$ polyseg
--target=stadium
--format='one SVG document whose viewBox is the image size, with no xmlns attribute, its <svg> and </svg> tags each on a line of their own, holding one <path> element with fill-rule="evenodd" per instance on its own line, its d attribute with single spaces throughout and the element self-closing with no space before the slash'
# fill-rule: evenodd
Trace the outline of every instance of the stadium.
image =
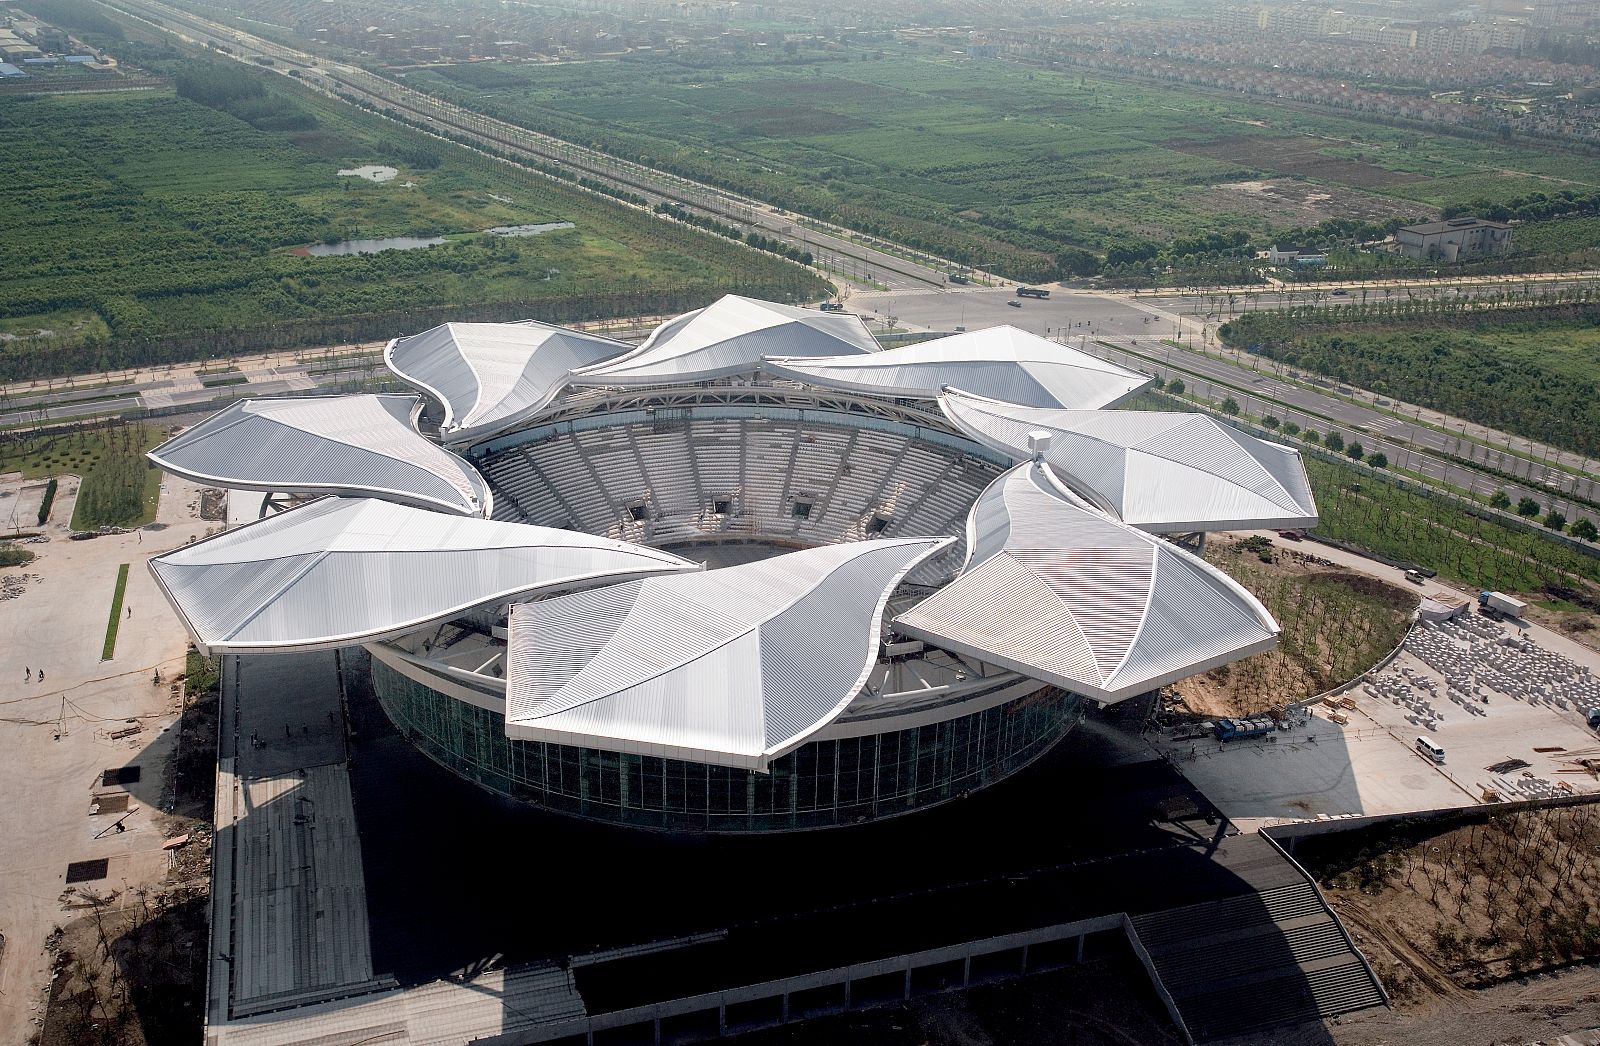
<svg viewBox="0 0 1600 1046">
<path fill-rule="evenodd" d="M 365 646 L 380 704 L 411 744 L 454 773 L 498 794 L 561 814 L 674 833 L 769 833 L 861 823 L 928 808 L 995 784 L 1041 757 L 1093 709 L 1148 697 L 1164 685 L 1273 647 L 1279 626 L 1251 593 L 1190 551 L 1208 531 L 1314 525 L 1317 513 L 1299 454 L 1200 415 L 1112 409 L 1146 388 L 1147 377 L 1008 326 L 882 349 L 858 318 L 730 296 L 661 325 L 639 347 L 542 323 L 452 323 L 388 343 L 384 361 L 416 394 L 242 400 L 160 445 L 149 456 L 163 470 L 210 486 L 267 493 L 260 519 L 152 559 L 150 568 L 202 653 L 251 655 Z"/>
</svg>

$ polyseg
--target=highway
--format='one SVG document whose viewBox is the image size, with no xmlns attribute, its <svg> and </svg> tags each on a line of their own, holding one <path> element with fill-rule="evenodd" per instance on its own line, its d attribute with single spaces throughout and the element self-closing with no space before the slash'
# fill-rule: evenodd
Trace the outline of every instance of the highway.
<svg viewBox="0 0 1600 1046">
<path fill-rule="evenodd" d="M 354 66 L 317 57 L 154 0 L 96 0 L 108 11 L 192 43 L 216 49 L 238 60 L 271 59 L 270 69 L 344 101 L 363 102 L 440 136 L 477 148 L 511 152 L 535 164 L 552 165 L 642 196 L 645 210 L 665 201 L 683 206 L 810 251 L 833 278 L 867 289 L 903 289 L 945 287 L 945 272 L 961 268 L 953 263 L 884 243 L 882 250 L 864 235 L 806 218 L 802 226 L 797 217 L 763 202 L 659 171 L 477 113 Z"/>
</svg>

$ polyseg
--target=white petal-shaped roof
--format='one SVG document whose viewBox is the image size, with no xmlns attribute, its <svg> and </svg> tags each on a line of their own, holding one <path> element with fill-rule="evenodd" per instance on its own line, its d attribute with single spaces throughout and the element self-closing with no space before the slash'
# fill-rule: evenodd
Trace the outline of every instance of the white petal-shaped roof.
<svg viewBox="0 0 1600 1046">
<path fill-rule="evenodd" d="M 1221 572 L 1169 542 L 1113 520 L 1068 492 L 1045 465 L 1027 462 L 999 477 L 980 497 L 968 519 L 968 561 L 957 578 L 893 622 L 895 630 L 959 654 L 1010 669 L 1106 703 L 1118 701 L 1275 646 L 1279 629 L 1271 615 L 1249 592 Z"/>
<path fill-rule="evenodd" d="M 201 649 L 208 652 L 266 652 L 329 648 L 390 637 L 454 617 L 466 610 L 549 591 L 664 572 L 696 571 L 698 566 L 663 551 L 569 531 L 441 514 L 375 500 L 328 497 L 153 558 L 149 567 Z"/>
<path fill-rule="evenodd" d="M 805 550 L 746 565 L 669 578 L 652 578 L 516 606 L 510 624 L 506 730 L 507 736 L 760 770 L 838 717 L 864 686 L 875 660 L 882 611 L 890 594 L 910 569 L 951 542 L 945 538 L 915 538 L 840 544 Z"/>
<path fill-rule="evenodd" d="M 384 361 L 399 378 L 439 399 L 445 410 L 440 436 L 448 443 L 466 443 L 508 429 L 538 414 L 566 386 L 568 371 L 590 366 L 630 351 L 630 346 L 610 339 L 533 321 L 517 323 L 445 323 L 421 334 L 392 340 L 385 348 Z"/>
<path fill-rule="evenodd" d="M 493 507 L 487 484 L 471 465 L 420 436 L 411 423 L 421 399 L 410 395 L 358 395 L 326 397 L 265 398 L 239 401 L 155 448 L 147 456 L 164 470 L 202 483 L 247 490 L 287 493 L 368 496 L 464 515 L 488 515 Z"/>
<path fill-rule="evenodd" d="M 821 359 L 768 358 L 768 370 L 775 375 L 812 384 L 871 395 L 933 400 L 947 385 L 999 400 L 1031 406 L 1094 409 L 1115 405 L 1147 386 L 1152 379 L 1088 354 L 1007 325 L 907 345 L 882 351 L 867 358 L 849 356 Z"/>
<path fill-rule="evenodd" d="M 621 386 L 651 384 L 682 384 L 756 372 L 766 356 L 820 357 L 875 352 L 879 346 L 861 320 L 852 314 L 820 312 L 728 294 L 708 307 L 679 316 L 659 326 L 643 344 L 627 355 L 573 374 L 572 383 L 599 386 Z"/>
<path fill-rule="evenodd" d="M 1317 524 L 1317 507 L 1298 451 L 1256 438 L 1201 414 L 1157 412 L 1073 410 L 1023 407 L 950 389 L 940 399 L 940 407 L 953 424 L 983 444 L 1021 460 L 1030 458 L 1029 435 L 1042 431 L 1052 437 L 1044 458 L 1058 477 L 1083 496 L 1132 525 L 1157 533 L 1276 527 L 1308 527 Z"/>
</svg>

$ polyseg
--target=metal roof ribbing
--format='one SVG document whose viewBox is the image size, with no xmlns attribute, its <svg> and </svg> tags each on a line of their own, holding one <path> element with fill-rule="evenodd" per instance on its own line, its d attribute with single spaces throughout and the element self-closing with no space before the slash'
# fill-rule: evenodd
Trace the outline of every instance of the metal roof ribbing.
<svg viewBox="0 0 1600 1046">
<path fill-rule="evenodd" d="M 327 648 L 391 637 L 456 616 L 467 610 L 537 593 L 664 572 L 696 571 L 698 566 L 665 552 L 570 531 L 446 515 L 373 500 L 329 497 L 151 559 L 149 567 L 202 650 L 210 652 L 266 652 Z"/>
<path fill-rule="evenodd" d="M 614 340 L 533 321 L 517 323 L 447 323 L 411 337 L 398 338 L 386 345 L 384 359 L 389 368 L 403 380 L 439 399 L 446 412 L 440 434 L 447 443 L 462 443 L 492 435 L 537 415 L 566 385 L 568 372 L 627 353 L 630 347 Z"/>
<path fill-rule="evenodd" d="M 952 542 L 947 538 L 914 538 L 838 544 L 793 553 L 755 563 L 673 578 L 653 578 L 516 606 L 512 612 L 508 657 L 507 736 L 760 770 L 838 717 L 863 688 L 873 667 L 884 604 L 908 571 Z"/>
<path fill-rule="evenodd" d="M 1258 439 L 1204 415 L 1162 412 L 1073 410 L 1029 408 L 974 395 L 953 387 L 940 397 L 940 407 L 953 424 L 983 444 L 1019 459 L 1029 458 L 1028 434 L 1043 431 L 1053 437 L 1044 457 L 1058 477 L 1082 495 L 1128 523 L 1153 532 L 1182 532 L 1259 527 L 1314 527 L 1318 510 L 1298 451 Z"/>
<path fill-rule="evenodd" d="M 628 355 L 577 372 L 571 377 L 574 384 L 598 386 L 687 383 L 754 372 L 761 369 L 764 356 L 818 357 L 876 352 L 879 346 L 858 316 L 846 314 L 829 314 L 729 294 L 706 308 L 680 316 L 661 325 L 642 345 Z"/>
<path fill-rule="evenodd" d="M 272 492 L 369 496 L 465 515 L 488 515 L 492 502 L 487 483 L 467 462 L 429 442 L 415 431 L 410 420 L 421 400 L 411 395 L 357 395 L 337 397 L 270 398 L 239 401 L 150 451 L 149 458 L 164 470 L 199 482 L 233 488 Z"/>
<path fill-rule="evenodd" d="M 1111 703 L 1275 646 L 1279 628 L 1267 610 L 1248 592 L 1225 575 L 1173 545 L 1109 518 L 1065 489 L 1046 465 L 1028 462 L 999 477 L 980 497 L 969 519 L 967 564 L 956 579 L 892 623 L 904 635 Z"/>
<path fill-rule="evenodd" d="M 1096 357 L 1007 325 L 898 347 L 863 358 L 851 356 L 820 359 L 799 359 L 770 356 L 768 369 L 776 375 L 808 383 L 870 395 L 933 399 L 947 386 L 955 386 L 993 399 L 1039 407 L 1100 408 L 1114 405 L 1150 384 L 1151 379 Z"/>
</svg>

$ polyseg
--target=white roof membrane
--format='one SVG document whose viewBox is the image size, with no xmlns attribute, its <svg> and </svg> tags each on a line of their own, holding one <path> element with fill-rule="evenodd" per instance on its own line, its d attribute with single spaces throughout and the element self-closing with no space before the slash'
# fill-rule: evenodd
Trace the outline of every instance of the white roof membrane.
<svg viewBox="0 0 1600 1046">
<path fill-rule="evenodd" d="M 664 572 L 697 571 L 699 566 L 665 552 L 569 531 L 441 514 L 375 500 L 328 497 L 153 558 L 149 567 L 201 650 L 212 653 L 293 651 L 336 647 L 387 638 L 452 618 L 468 610 L 540 593 Z"/>
<path fill-rule="evenodd" d="M 995 399 L 1029 406 L 1093 409 L 1115 405 L 1147 386 L 1152 379 L 1096 357 L 1007 325 L 888 349 L 865 358 L 850 356 L 816 359 L 771 356 L 767 362 L 770 373 L 802 382 L 869 395 L 924 399 L 935 399 L 947 385 Z"/>
<path fill-rule="evenodd" d="M 1255 438 L 1204 415 L 1166 412 L 1074 410 L 1024 407 L 969 394 L 953 387 L 940 397 L 940 407 L 952 423 L 978 441 L 1022 461 L 1030 458 L 1029 435 L 1043 431 L 1052 437 L 1044 457 L 1056 475 L 1077 492 L 1131 525 L 1156 533 L 1187 532 L 1272 527 L 1311 527 L 1318 522 L 1316 505 L 1299 451 Z"/>
<path fill-rule="evenodd" d="M 819 357 L 876 352 L 879 346 L 861 320 L 852 314 L 825 313 L 728 294 L 708 307 L 675 318 L 659 326 L 645 342 L 627 355 L 577 372 L 571 378 L 575 385 L 618 386 L 691 383 L 759 371 L 766 356 Z"/>
<path fill-rule="evenodd" d="M 652 578 L 516 606 L 510 624 L 506 730 L 507 736 L 760 770 L 836 719 L 863 688 L 875 661 L 883 609 L 891 593 L 911 568 L 951 543 L 949 538 L 913 538 L 839 544 L 801 551 L 754 563 L 673 578 Z"/>
<path fill-rule="evenodd" d="M 487 515 L 493 510 L 488 485 L 471 465 L 420 436 L 410 421 L 421 400 L 412 395 L 358 395 L 327 397 L 266 398 L 239 401 L 155 448 L 147 456 L 165 471 L 205 484 L 267 492 L 367 496 L 463 515 Z"/>
<path fill-rule="evenodd" d="M 568 372 L 627 353 L 630 346 L 610 339 L 533 321 L 516 323 L 446 323 L 414 336 L 393 339 L 385 348 L 385 363 L 401 379 L 438 399 L 445 411 L 440 437 L 451 444 L 468 443 L 511 428 L 539 414 L 566 386 Z"/>
<path fill-rule="evenodd" d="M 1110 518 L 1068 492 L 1046 466 L 1028 462 L 999 477 L 980 497 L 968 519 L 968 559 L 959 577 L 892 622 L 897 632 L 1056 685 L 1110 704 L 1275 646 L 1280 627 L 1257 599 L 1224 574 L 1176 546 Z"/>
</svg>

